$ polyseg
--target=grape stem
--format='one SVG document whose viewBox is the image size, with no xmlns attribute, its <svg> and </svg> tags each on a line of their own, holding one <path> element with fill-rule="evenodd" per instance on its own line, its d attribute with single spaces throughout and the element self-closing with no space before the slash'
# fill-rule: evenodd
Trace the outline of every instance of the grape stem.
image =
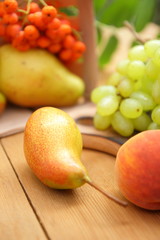
<svg viewBox="0 0 160 240">
<path fill-rule="evenodd" d="M 143 44 L 147 41 L 143 39 L 142 39 L 135 30 L 133 26 L 127 21 L 124 21 L 124 26 L 128 28 L 136 39 L 138 41 Z"/>
</svg>

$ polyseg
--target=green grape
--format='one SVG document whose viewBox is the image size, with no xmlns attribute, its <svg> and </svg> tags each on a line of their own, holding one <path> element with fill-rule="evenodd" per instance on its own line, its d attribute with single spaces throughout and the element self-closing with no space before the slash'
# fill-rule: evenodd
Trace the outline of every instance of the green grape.
<svg viewBox="0 0 160 240">
<path fill-rule="evenodd" d="M 126 78 L 125 78 L 121 80 L 117 87 L 117 89 L 120 95 L 125 98 L 130 96 L 131 92 L 132 93 L 134 89 L 134 83 L 128 79 Z"/>
<path fill-rule="evenodd" d="M 115 87 L 114 86 L 106 85 L 102 85 L 104 86 L 100 86 L 94 89 L 91 94 L 91 101 L 95 103 L 97 103 L 103 98 L 106 96 L 111 95 L 116 95 L 116 91 L 117 91 Z"/>
<path fill-rule="evenodd" d="M 141 104 L 143 108 L 144 111 L 148 111 L 152 110 L 155 106 L 156 104 L 153 99 L 152 96 L 151 96 L 148 94 L 144 92 L 140 91 L 136 91 L 134 92 L 129 96 L 132 98 L 138 100 Z"/>
<path fill-rule="evenodd" d="M 111 117 L 112 119 L 111 115 L 109 116 L 102 116 L 97 113 L 94 115 L 93 122 L 93 123 L 96 129 L 100 130 L 104 130 L 108 128 L 111 124 Z"/>
<path fill-rule="evenodd" d="M 160 124 L 160 105 L 158 105 L 152 110 L 151 117 L 153 121 L 154 122 L 158 124 L 159 126 Z"/>
<path fill-rule="evenodd" d="M 138 131 L 142 131 L 147 130 L 148 127 L 151 122 L 151 118 L 150 117 L 147 113 L 143 112 L 138 118 L 134 119 L 133 120 L 134 129 Z"/>
<path fill-rule="evenodd" d="M 154 103 L 160 104 L 160 80 L 158 79 L 153 83 L 152 90 L 152 94 L 151 92 L 154 101 L 156 102 Z"/>
<path fill-rule="evenodd" d="M 123 78 L 123 76 L 117 72 L 116 72 L 112 74 L 111 75 L 107 80 L 106 83 L 108 85 L 117 86 L 122 78 Z"/>
<path fill-rule="evenodd" d="M 151 79 L 149 80 L 153 80 L 153 81 L 157 78 L 160 73 L 159 67 L 155 65 L 153 61 L 151 59 L 147 62 L 146 67 L 146 72 L 147 76 Z"/>
<path fill-rule="evenodd" d="M 135 80 L 133 81 L 134 85 L 133 89 L 134 87 L 134 91 L 136 91 L 140 89 L 141 89 L 142 85 L 142 83 L 141 79 L 137 79 L 139 80 Z"/>
<path fill-rule="evenodd" d="M 160 40 L 149 40 L 151 41 L 147 41 L 144 45 L 144 48 L 146 53 L 149 58 L 152 58 L 155 52 L 160 46 Z"/>
<path fill-rule="evenodd" d="M 152 122 L 148 125 L 147 131 L 148 130 L 153 130 L 160 129 L 160 125 L 156 124 L 158 123 Z"/>
<path fill-rule="evenodd" d="M 97 106 L 97 110 L 98 114 L 100 114 L 102 116 L 107 116 L 111 115 L 118 109 L 119 103 L 119 98 L 117 96 L 111 95 L 106 97 L 105 97 L 98 102 Z"/>
<path fill-rule="evenodd" d="M 141 86 L 139 90 L 143 91 L 144 92 L 150 94 L 148 95 L 152 95 L 151 91 L 152 93 L 153 81 L 150 80 L 150 78 L 147 78 L 149 77 L 145 74 L 141 80 Z"/>
<path fill-rule="evenodd" d="M 138 45 L 133 47 L 129 50 L 128 54 L 128 58 L 132 61 L 133 60 L 139 60 L 143 62 L 146 62 L 147 58 L 148 58 L 144 49 L 144 46 L 142 45 Z"/>
<path fill-rule="evenodd" d="M 155 52 L 152 59 L 153 63 L 157 66 L 160 67 L 160 48 L 158 48 Z"/>
<path fill-rule="evenodd" d="M 122 115 L 128 118 L 132 118 L 133 119 L 138 117 L 142 114 L 143 110 L 142 104 L 137 100 L 132 98 L 127 98 L 123 100 L 122 100 L 120 104 L 120 109 L 119 107 L 121 114 L 122 112 Z"/>
<path fill-rule="evenodd" d="M 117 72 L 119 72 L 121 74 L 125 76 L 126 75 L 128 70 L 126 69 L 128 69 L 128 65 L 130 61 L 127 59 L 120 61 L 117 66 L 116 68 Z"/>
<path fill-rule="evenodd" d="M 131 119 L 126 118 L 119 112 L 121 111 L 118 111 L 113 114 L 113 115 L 111 124 L 114 130 L 121 135 L 125 137 L 128 137 L 132 135 L 134 131 L 134 127 Z"/>
<path fill-rule="evenodd" d="M 127 74 L 128 72 L 128 77 L 134 80 L 136 80 L 142 78 L 145 72 L 145 65 L 142 61 L 136 60 L 132 61 L 131 61 L 128 66 L 128 70 Z"/>
</svg>

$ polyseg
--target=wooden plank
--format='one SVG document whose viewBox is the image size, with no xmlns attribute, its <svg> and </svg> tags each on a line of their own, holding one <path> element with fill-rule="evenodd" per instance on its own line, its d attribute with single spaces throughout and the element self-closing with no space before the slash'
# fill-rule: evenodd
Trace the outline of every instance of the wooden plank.
<svg viewBox="0 0 160 240">
<path fill-rule="evenodd" d="M 40 239 L 44 240 L 49 239 L 45 235 L 30 205 L 14 172 L 0 144 L 0 240 L 7 240 L 18 239 L 16 240 Z"/>
<path fill-rule="evenodd" d="M 77 2 L 80 12 L 79 18 L 80 28 L 82 32 L 83 43 L 84 42 L 86 46 L 86 51 L 84 54 L 83 74 L 83 78 L 85 82 L 85 88 L 86 88 L 85 92 L 85 96 L 88 101 L 90 99 L 90 95 L 93 89 L 97 86 L 99 79 L 98 63 L 98 59 L 96 55 L 96 32 L 95 23 L 94 18 L 95 20 L 93 5 L 93 1 L 91 0 L 78 0 Z"/>
<path fill-rule="evenodd" d="M 99 193 L 86 184 L 80 188 L 73 191 L 60 191 L 51 189 L 43 185 L 33 174 L 26 163 L 23 152 L 23 134 L 18 134 L 1 140 L 3 145 L 29 197 L 41 221 L 45 227 L 51 239 L 62 240 L 71 240 L 69 239 L 84 240 L 119 240 L 123 239 L 132 240 L 156 240 L 160 238 L 160 211 L 155 212 L 143 210 L 131 204 L 126 209 L 116 204 Z M 115 185 L 114 178 L 114 168 L 115 158 L 106 154 L 89 150 L 84 150 L 82 154 L 82 160 L 88 170 L 90 175 L 94 180 L 96 182 L 113 194 L 123 199 Z M 18 238 L 12 238 L 13 240 Z"/>
</svg>

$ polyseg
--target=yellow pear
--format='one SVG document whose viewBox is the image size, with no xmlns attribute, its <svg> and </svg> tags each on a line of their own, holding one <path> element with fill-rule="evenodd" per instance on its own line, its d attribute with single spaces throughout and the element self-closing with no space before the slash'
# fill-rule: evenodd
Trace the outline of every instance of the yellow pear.
<svg viewBox="0 0 160 240">
<path fill-rule="evenodd" d="M 25 127 L 24 136 L 24 151 L 25 157 L 30 167 L 39 180 L 49 187 L 57 189 L 73 189 L 81 186 L 85 183 L 89 184 L 111 199 L 122 205 L 127 205 L 122 201 L 121 201 L 110 195 L 109 195 L 92 182 L 90 178 L 84 165 L 82 164 L 81 159 L 82 148 L 83 146 L 82 136 L 74 120 L 65 112 L 59 109 L 51 107 L 42 107 L 32 113 L 27 122 Z"/>
<path fill-rule="evenodd" d="M 0 113 L 1 115 L 4 111 L 6 107 L 7 102 L 6 104 L 6 98 L 3 93 L 0 92 Z"/>
<path fill-rule="evenodd" d="M 84 84 L 83 80 L 79 77 L 70 72 L 56 57 L 45 50 L 41 49 L 32 49 L 28 51 L 24 52 L 19 51 L 14 48 L 11 45 L 7 44 L 0 47 L 0 90 L 6 95 L 7 99 L 13 103 L 21 106 L 30 107 L 50 106 L 59 107 L 72 105 L 83 95 L 84 91 Z"/>
</svg>

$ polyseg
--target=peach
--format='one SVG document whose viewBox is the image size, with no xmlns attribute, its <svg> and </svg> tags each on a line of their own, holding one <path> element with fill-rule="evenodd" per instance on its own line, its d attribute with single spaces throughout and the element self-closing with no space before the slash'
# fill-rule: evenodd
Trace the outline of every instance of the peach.
<svg viewBox="0 0 160 240">
<path fill-rule="evenodd" d="M 125 143 L 121 146 L 117 154 L 115 166 L 115 171 L 116 181 L 119 187 L 120 192 L 122 193 L 124 197 L 134 204 L 142 208 L 150 210 L 160 210 L 160 130 L 147 130 L 149 131 L 144 131 L 132 137 Z"/>
</svg>

